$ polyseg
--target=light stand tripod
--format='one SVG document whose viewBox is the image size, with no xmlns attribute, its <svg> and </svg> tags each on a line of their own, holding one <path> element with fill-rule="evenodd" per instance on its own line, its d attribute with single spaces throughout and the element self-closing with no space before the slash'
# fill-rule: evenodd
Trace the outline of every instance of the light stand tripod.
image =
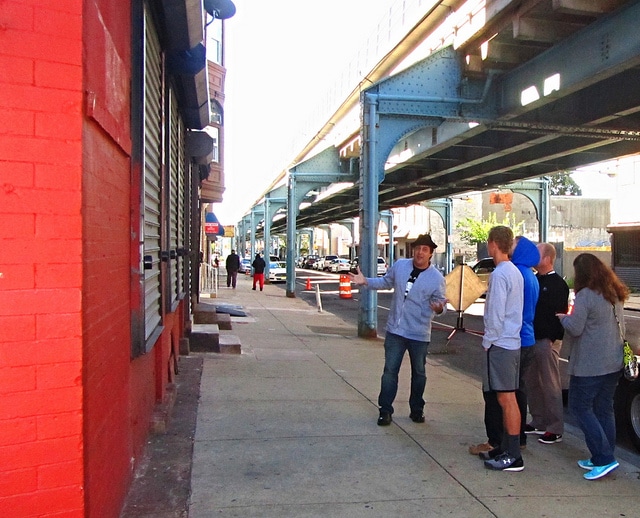
<svg viewBox="0 0 640 518">
<path fill-rule="evenodd" d="M 448 274 L 446 278 L 447 290 L 447 296 L 449 301 L 457 312 L 457 317 L 455 326 L 447 338 L 447 343 L 458 331 L 465 332 L 479 336 L 483 336 L 482 332 L 470 330 L 466 330 L 464 326 L 464 312 L 484 291 L 484 287 L 482 283 L 469 267 L 465 265 L 458 265 L 453 271 Z M 465 268 L 470 271 L 466 273 L 472 273 L 471 277 L 465 277 Z"/>
</svg>

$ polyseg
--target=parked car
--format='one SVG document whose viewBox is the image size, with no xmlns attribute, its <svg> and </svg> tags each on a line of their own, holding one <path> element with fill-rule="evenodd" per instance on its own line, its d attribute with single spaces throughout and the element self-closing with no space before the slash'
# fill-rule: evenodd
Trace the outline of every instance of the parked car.
<svg viewBox="0 0 640 518">
<path fill-rule="evenodd" d="M 386 274 L 388 267 L 386 262 L 384 258 L 382 257 L 378 257 L 377 260 L 377 274 L 378 276 L 382 276 Z"/>
<path fill-rule="evenodd" d="M 386 262 L 384 258 L 379 256 L 377 259 L 377 275 L 382 276 L 386 274 L 388 267 Z M 359 257 L 356 257 L 351 261 L 350 270 L 353 273 L 357 273 L 357 269 L 359 265 Z"/>
<path fill-rule="evenodd" d="M 305 259 L 302 267 L 305 269 L 312 269 L 314 264 L 318 260 L 318 256 L 314 255 L 310 255 Z"/>
<path fill-rule="evenodd" d="M 240 261 L 239 273 L 243 273 L 250 276 L 252 267 L 251 264 L 251 260 L 245 258 Z"/>
<path fill-rule="evenodd" d="M 349 272 L 350 268 L 350 261 L 345 258 L 339 258 L 332 260 L 329 264 L 329 268 L 328 268 L 330 272 L 335 273 Z"/>
<path fill-rule="evenodd" d="M 493 259 L 489 257 L 480 260 L 471 268 L 474 272 L 480 279 L 484 285 L 486 291 L 488 284 L 488 279 L 491 273 L 495 268 L 495 263 Z"/>
<path fill-rule="evenodd" d="M 329 263 L 333 260 L 338 258 L 338 256 L 336 255 L 326 255 L 322 257 L 314 264 L 314 269 L 321 271 L 328 271 L 329 267 Z"/>
<path fill-rule="evenodd" d="M 276 261 L 270 261 L 269 266 L 269 281 L 273 283 L 278 282 L 286 282 L 286 262 Z"/>
</svg>

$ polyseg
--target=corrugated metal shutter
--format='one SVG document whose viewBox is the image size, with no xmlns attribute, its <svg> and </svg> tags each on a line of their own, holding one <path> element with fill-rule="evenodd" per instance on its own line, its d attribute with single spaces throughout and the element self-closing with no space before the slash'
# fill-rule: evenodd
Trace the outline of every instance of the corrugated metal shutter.
<svg viewBox="0 0 640 518">
<path fill-rule="evenodd" d="M 144 256 L 151 259 L 151 269 L 145 269 L 145 340 L 147 340 L 161 324 L 161 275 L 160 262 L 161 240 L 161 191 L 162 115 L 162 73 L 161 50 L 159 39 L 149 12 L 145 10 L 145 31 L 144 130 Z"/>
<path fill-rule="evenodd" d="M 185 150 L 186 128 L 181 118 L 178 127 L 179 131 L 178 158 L 178 176 L 177 180 L 178 184 L 177 195 L 178 199 L 177 228 L 177 239 L 178 249 L 184 250 L 188 249 L 188 242 L 186 232 L 189 202 L 187 195 L 188 190 L 186 185 L 187 179 L 187 165 L 185 162 Z M 179 255 L 177 261 L 178 279 L 176 287 L 178 298 L 184 296 L 185 290 L 184 277 L 187 257 L 184 255 Z"/>
<path fill-rule="evenodd" d="M 182 240 L 183 205 L 184 159 L 184 126 L 179 113 L 177 99 L 175 93 L 172 89 L 170 95 L 170 120 L 169 147 L 170 155 L 168 161 L 170 165 L 169 186 L 169 246 L 175 261 L 171 262 L 170 276 L 171 294 L 171 305 L 173 306 L 182 291 L 182 259 L 176 254 Z"/>
<path fill-rule="evenodd" d="M 623 282 L 629 287 L 636 289 L 640 288 L 640 268 L 636 267 L 622 267 L 618 266 L 613 268 L 616 274 L 620 279 Z"/>
</svg>

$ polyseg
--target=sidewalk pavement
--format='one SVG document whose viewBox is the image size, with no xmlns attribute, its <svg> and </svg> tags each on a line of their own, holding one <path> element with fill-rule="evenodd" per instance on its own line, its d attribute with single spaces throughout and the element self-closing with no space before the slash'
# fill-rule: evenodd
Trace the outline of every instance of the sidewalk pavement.
<svg viewBox="0 0 640 518">
<path fill-rule="evenodd" d="M 640 311 L 640 293 L 632 293 L 629 298 L 625 303 L 625 309 L 636 311 Z"/>
<path fill-rule="evenodd" d="M 531 439 L 524 453 L 525 469 L 522 473 L 495 472 L 485 469 L 481 460 L 467 453 L 468 445 L 484 440 L 483 403 L 479 381 L 446 366 L 441 356 L 428 356 L 425 424 L 415 424 L 408 418 L 409 361 L 403 363 L 393 425 L 377 427 L 377 399 L 383 364 L 382 340 L 358 339 L 354 328 L 335 315 L 319 311 L 299 299 L 285 298 L 282 289 L 267 285 L 264 292 L 251 292 L 249 282 L 242 278 L 236 290 L 222 289 L 212 303 L 240 304 L 250 315 L 244 323 L 234 323 L 233 333 L 242 338 L 242 356 L 204 354 L 201 388 L 194 448 L 189 517 L 234 516 L 250 517 L 379 516 L 393 513 L 399 516 L 438 516 L 481 517 L 546 516 L 563 517 L 640 515 L 637 467 L 622 460 L 618 470 L 598 481 L 587 482 L 575 461 L 589 457 L 580 432 L 568 429 L 561 444 L 545 445 Z M 460 340 L 474 339 L 466 334 Z"/>
<path fill-rule="evenodd" d="M 620 468 L 598 481 L 587 482 L 576 462 L 589 457 L 582 435 L 575 427 L 567 426 L 562 444 L 543 445 L 531 437 L 523 453 L 525 468 L 521 473 L 496 472 L 485 469 L 480 459 L 467 453 L 468 445 L 485 441 L 481 387 L 477 379 L 447 366 L 443 355 L 430 355 L 427 360 L 426 423 L 417 424 L 410 421 L 408 403 L 410 371 L 408 357 L 403 363 L 392 426 L 377 427 L 377 399 L 383 364 L 383 341 L 359 339 L 353 326 L 332 313 L 320 312 L 299 298 L 285 298 L 282 288 L 266 284 L 264 292 L 252 291 L 249 278 L 240 277 L 236 290 L 221 288 L 217 298 L 201 302 L 241 305 L 250 316 L 234 319 L 232 332 L 242 340 L 242 355 L 192 353 L 183 364 L 202 360 L 202 372 L 190 478 L 190 500 L 185 504 L 177 503 L 172 514 L 134 512 L 122 516 L 136 516 L 208 518 L 215 516 L 260 517 L 366 517 L 394 514 L 398 516 L 501 517 L 525 516 L 529 517 L 639 516 L 638 467 L 620 457 Z M 467 333 L 458 333 L 455 340 L 480 343 L 479 338 Z"/>
</svg>

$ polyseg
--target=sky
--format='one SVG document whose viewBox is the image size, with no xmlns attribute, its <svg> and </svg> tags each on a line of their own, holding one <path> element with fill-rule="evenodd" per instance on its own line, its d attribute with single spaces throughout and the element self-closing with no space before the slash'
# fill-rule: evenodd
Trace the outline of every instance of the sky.
<svg viewBox="0 0 640 518">
<path fill-rule="evenodd" d="M 225 189 L 223 202 L 212 207 L 222 225 L 234 225 L 262 195 L 279 173 L 283 171 L 301 147 L 295 148 L 294 143 L 299 136 L 306 114 L 313 113 L 314 100 L 326 95 L 386 14 L 392 1 L 388 0 L 325 0 L 319 3 L 303 0 L 234 0 L 236 14 L 225 22 L 225 65 L 226 69 L 224 113 L 225 135 L 224 153 L 225 167 Z"/>
</svg>

